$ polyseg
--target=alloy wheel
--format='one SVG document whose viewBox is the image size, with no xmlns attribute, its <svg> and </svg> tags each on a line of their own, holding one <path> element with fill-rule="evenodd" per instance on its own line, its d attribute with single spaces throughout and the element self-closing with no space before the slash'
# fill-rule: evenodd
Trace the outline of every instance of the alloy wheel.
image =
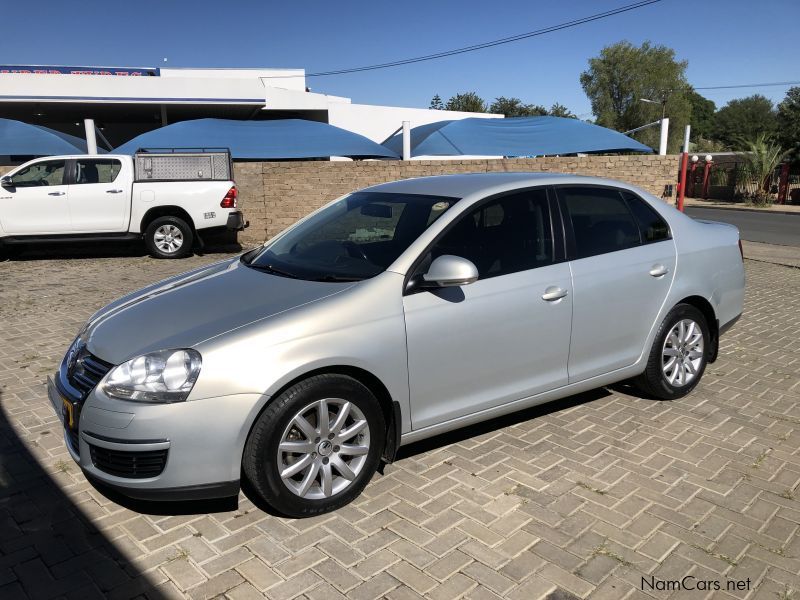
<svg viewBox="0 0 800 600">
<path fill-rule="evenodd" d="M 166 224 L 157 228 L 154 234 L 154 243 L 159 250 L 165 253 L 171 254 L 176 252 L 182 247 L 184 240 L 183 233 L 177 226 L 170 224 Z"/>
<path fill-rule="evenodd" d="M 692 381 L 700 370 L 704 357 L 704 339 L 702 329 L 699 324 L 690 319 L 682 319 L 673 326 L 666 338 L 662 350 L 662 372 L 667 382 L 674 386 L 684 386 Z"/>
<path fill-rule="evenodd" d="M 306 499 L 319 499 L 328 498 L 341 492 L 352 484 L 364 467 L 370 447 L 370 430 L 365 416 L 355 404 L 339 398 L 326 398 L 309 404 L 295 414 L 284 431 L 278 447 L 277 458 L 278 472 L 283 483 L 293 494 Z"/>
</svg>

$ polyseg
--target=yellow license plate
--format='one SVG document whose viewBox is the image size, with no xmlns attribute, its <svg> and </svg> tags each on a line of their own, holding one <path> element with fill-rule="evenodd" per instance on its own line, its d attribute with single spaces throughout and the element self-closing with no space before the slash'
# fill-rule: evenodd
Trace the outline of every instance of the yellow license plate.
<svg viewBox="0 0 800 600">
<path fill-rule="evenodd" d="M 74 408 L 72 404 L 66 398 L 62 398 L 63 407 L 63 411 L 65 422 L 71 429 L 75 429 L 74 418 Z"/>
</svg>

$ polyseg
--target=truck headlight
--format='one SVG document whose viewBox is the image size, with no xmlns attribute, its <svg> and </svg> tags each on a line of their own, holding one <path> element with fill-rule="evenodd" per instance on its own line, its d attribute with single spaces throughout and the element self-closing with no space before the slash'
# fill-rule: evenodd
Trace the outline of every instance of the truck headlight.
<svg viewBox="0 0 800 600">
<path fill-rule="evenodd" d="M 105 378 L 100 388 L 110 397 L 132 401 L 158 403 L 168 403 L 185 401 L 192 389 L 199 375 L 202 362 L 200 353 L 192 349 L 175 349 L 149 353 L 132 359 L 112 369 Z"/>
</svg>

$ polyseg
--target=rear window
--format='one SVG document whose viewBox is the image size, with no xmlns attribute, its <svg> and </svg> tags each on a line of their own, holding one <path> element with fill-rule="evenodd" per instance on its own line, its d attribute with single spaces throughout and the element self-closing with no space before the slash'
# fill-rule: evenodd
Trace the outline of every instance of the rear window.
<svg viewBox="0 0 800 600">
<path fill-rule="evenodd" d="M 576 248 L 576 258 L 580 259 L 634 247 L 640 244 L 639 227 L 619 192 L 613 189 L 590 187 L 567 186 L 557 188 L 572 226 Z"/>
<path fill-rule="evenodd" d="M 651 243 L 670 239 L 671 235 L 669 227 L 665 220 L 647 203 L 642 199 L 634 194 L 623 190 L 622 195 L 635 218 L 640 228 L 643 243 Z"/>
</svg>

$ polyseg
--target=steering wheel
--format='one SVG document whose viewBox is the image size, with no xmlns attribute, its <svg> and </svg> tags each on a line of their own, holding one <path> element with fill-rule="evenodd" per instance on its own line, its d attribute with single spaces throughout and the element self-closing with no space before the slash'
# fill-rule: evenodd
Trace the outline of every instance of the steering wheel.
<svg viewBox="0 0 800 600">
<path fill-rule="evenodd" d="M 346 249 L 348 255 L 354 258 L 359 258 L 364 260 L 370 263 L 370 260 L 365 253 L 361 246 L 351 241 L 348 240 L 340 242 L 341 246 Z"/>
</svg>

